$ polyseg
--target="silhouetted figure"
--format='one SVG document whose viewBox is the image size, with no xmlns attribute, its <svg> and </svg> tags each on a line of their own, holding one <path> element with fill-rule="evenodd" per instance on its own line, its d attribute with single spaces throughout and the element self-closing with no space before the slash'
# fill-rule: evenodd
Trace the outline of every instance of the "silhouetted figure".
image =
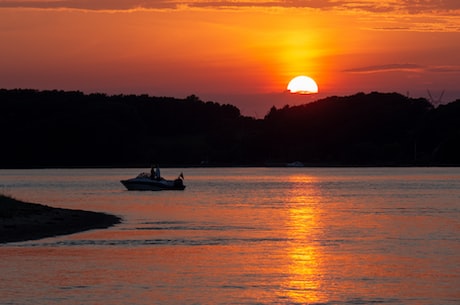
<svg viewBox="0 0 460 305">
<path fill-rule="evenodd" d="M 156 166 L 155 175 L 156 180 L 161 180 L 161 176 L 160 171 L 158 163 Z"/>
</svg>

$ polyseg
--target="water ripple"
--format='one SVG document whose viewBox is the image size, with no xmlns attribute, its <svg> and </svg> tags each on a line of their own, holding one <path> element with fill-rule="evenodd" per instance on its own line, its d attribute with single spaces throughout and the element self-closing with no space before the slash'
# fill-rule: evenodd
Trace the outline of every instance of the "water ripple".
<svg viewBox="0 0 460 305">
<path fill-rule="evenodd" d="M 219 246 L 237 244 L 265 243 L 282 242 L 290 241 L 285 238 L 268 238 L 217 238 L 195 239 L 178 238 L 176 239 L 152 239 L 130 240 L 68 240 L 46 243 L 30 243 L 19 245 L 25 247 L 55 247 L 90 246 L 184 246 Z"/>
</svg>

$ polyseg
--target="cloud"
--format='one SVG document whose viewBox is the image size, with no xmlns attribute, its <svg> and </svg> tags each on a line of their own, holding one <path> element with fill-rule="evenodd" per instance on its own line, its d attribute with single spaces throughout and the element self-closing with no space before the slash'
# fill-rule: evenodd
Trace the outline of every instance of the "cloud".
<svg viewBox="0 0 460 305">
<path fill-rule="evenodd" d="M 402 6 L 406 8 L 408 12 L 415 13 L 427 12 L 440 11 L 445 11 L 460 10 L 460 1 L 456 0 L 401 0 Z"/>
<path fill-rule="evenodd" d="M 456 0 L 267 0 L 263 1 L 253 0 L 223 0 L 225 1 L 195 0 L 184 1 L 178 0 L 0 0 L 0 8 L 14 7 L 31 8 L 45 8 L 56 9 L 61 8 L 91 10 L 129 10 L 142 8 L 143 9 L 168 9 L 182 7 L 201 7 L 224 8 L 263 7 L 303 8 L 324 9 L 355 10 L 379 13 L 386 12 L 403 12 L 418 13 L 440 11 L 453 11 L 460 10 L 460 1 Z"/>
<path fill-rule="evenodd" d="M 344 70 L 341 72 L 356 73 L 365 74 L 376 73 L 393 72 L 397 71 L 402 72 L 411 72 L 418 73 L 422 72 L 443 73 L 460 73 L 460 66 L 456 65 L 434 66 L 425 66 L 414 64 L 387 64 L 385 65 L 381 65 L 362 67 L 353 68 Z"/>
<path fill-rule="evenodd" d="M 97 12 L 128 12 L 146 10 L 164 10 L 209 9 L 213 10 L 276 9 L 306 10 L 316 10 L 325 14 L 333 11 L 352 16 L 356 20 L 361 22 L 361 26 L 370 30 L 387 31 L 434 32 L 460 32 L 460 0 L 265 0 L 261 1 L 256 0 L 146 0 L 0 0 L 0 8 L 17 8 L 40 9 L 94 11 Z"/>
<path fill-rule="evenodd" d="M 380 65 L 354 68 L 345 70 L 342 72 L 357 73 L 371 73 L 392 72 L 396 71 L 415 72 L 419 72 L 424 71 L 425 67 L 415 64 L 389 64 L 385 65 Z"/>
<path fill-rule="evenodd" d="M 49 9 L 70 9 L 93 10 L 109 10 L 122 11 L 140 8 L 154 8 L 158 9 L 173 8 L 177 7 L 174 2 L 166 0 L 145 1 L 135 0 L 96 0 L 98 1 L 90 0 L 28 0 L 0 0 L 0 8 L 26 8 Z"/>
<path fill-rule="evenodd" d="M 426 70 L 430 72 L 443 73 L 460 73 L 460 66 L 450 65 L 452 66 L 440 66 L 430 67 Z"/>
<path fill-rule="evenodd" d="M 209 1 L 198 0 L 194 1 L 188 1 L 187 4 L 188 6 L 199 7 L 273 7 L 296 8 L 333 8 L 335 5 L 335 1 L 331 0 L 291 0 L 279 1 L 281 0 L 265 1 L 250 0 L 242 1 Z"/>
</svg>

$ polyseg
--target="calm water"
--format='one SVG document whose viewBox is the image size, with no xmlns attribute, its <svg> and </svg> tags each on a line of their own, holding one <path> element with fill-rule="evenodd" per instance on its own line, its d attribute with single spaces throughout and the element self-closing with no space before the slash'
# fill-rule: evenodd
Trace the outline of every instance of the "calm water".
<svg viewBox="0 0 460 305">
<path fill-rule="evenodd" d="M 205 169 L 162 169 L 162 176 L 173 179 L 183 170 L 187 187 L 184 192 L 127 192 L 118 180 L 135 176 L 139 169 L 0 170 L 0 192 L 25 200 L 59 207 L 108 212 L 123 217 L 124 223 L 105 230 L 96 230 L 65 236 L 0 246 L 0 304 L 311 304 L 460 304 L 460 168 L 429 168 L 365 169 L 266 168 Z"/>
</svg>

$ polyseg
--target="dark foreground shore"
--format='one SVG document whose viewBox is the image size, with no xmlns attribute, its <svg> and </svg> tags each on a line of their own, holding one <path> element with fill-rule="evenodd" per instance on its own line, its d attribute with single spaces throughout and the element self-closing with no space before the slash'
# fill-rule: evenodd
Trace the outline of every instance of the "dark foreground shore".
<svg viewBox="0 0 460 305">
<path fill-rule="evenodd" d="M 107 228 L 121 222 L 120 218 L 116 216 L 103 213 L 79 210 L 55 208 L 40 204 L 30 203 L 23 202 L 0 194 L 0 243 L 17 242 L 21 241 L 32 240 L 55 236 L 75 233 L 93 229 L 100 229 Z"/>
</svg>

